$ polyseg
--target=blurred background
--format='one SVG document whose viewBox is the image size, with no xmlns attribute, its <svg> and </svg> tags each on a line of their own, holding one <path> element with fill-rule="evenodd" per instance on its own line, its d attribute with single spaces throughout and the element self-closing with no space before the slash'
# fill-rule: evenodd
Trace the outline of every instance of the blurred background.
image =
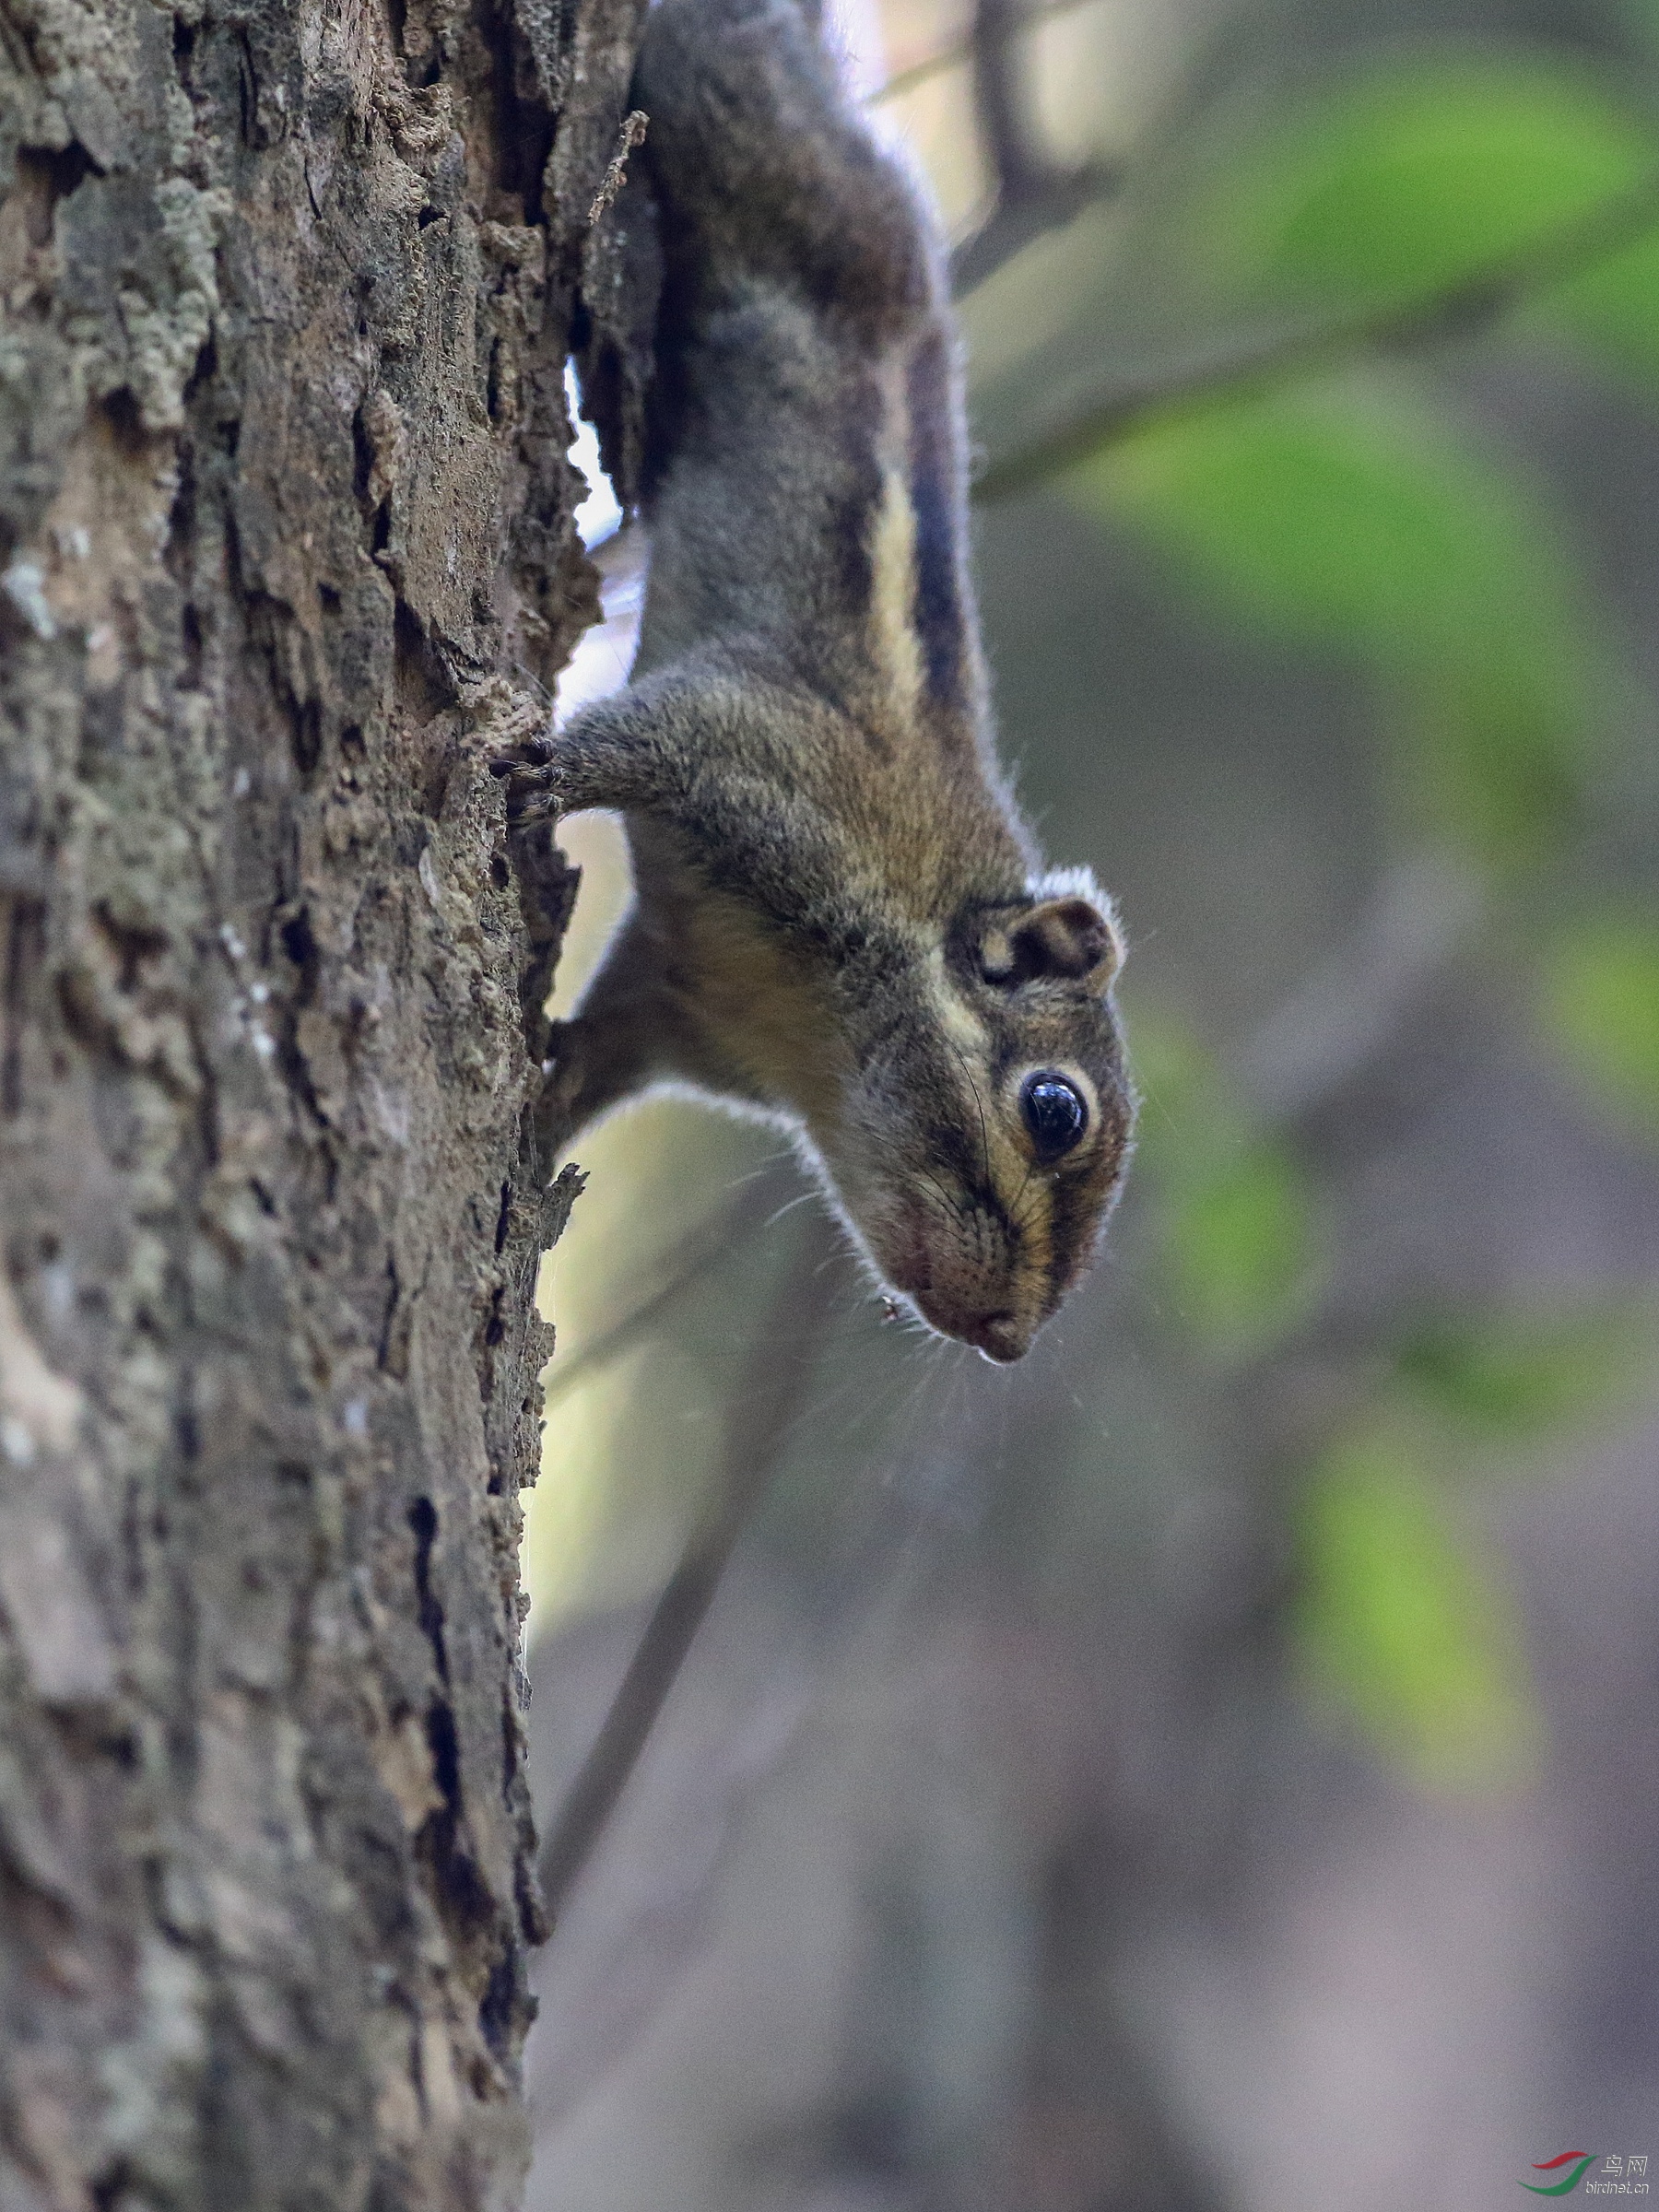
<svg viewBox="0 0 1659 2212">
<path fill-rule="evenodd" d="M 1091 863 L 1122 901 L 1132 949 L 1122 994 L 1143 1106 L 1141 1153 L 1098 1276 L 1012 1371 L 888 1324 L 783 1147 L 688 1104 L 651 1102 L 582 1143 L 591 1180 L 543 1287 L 559 1337 L 526 1544 L 537 1803 L 554 1822 L 660 1591 L 700 1531 L 742 1529 L 707 1620 L 538 1968 L 534 2212 L 1482 2212 L 1574 2173 L 1659 2179 L 1659 5 L 1640 0 L 866 0 L 833 26 L 877 124 L 926 171 L 951 231 L 980 453 L 978 569 L 1006 754 L 1053 858 Z M 614 825 L 589 817 L 564 832 L 586 876 L 560 991 L 567 1005 L 626 894 Z M 605 545 L 608 612 L 570 688 L 620 681 L 641 560 L 632 530 Z"/>
</svg>

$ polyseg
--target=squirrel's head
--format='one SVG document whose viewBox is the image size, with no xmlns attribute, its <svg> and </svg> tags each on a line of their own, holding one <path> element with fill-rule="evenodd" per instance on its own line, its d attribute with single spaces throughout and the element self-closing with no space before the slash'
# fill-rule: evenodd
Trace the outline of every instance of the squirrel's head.
<svg viewBox="0 0 1659 2212">
<path fill-rule="evenodd" d="M 1088 1265 L 1125 1171 L 1134 1110 L 1110 993 L 1123 953 L 1111 906 L 1085 873 L 1046 877 L 1023 901 L 965 907 L 943 935 L 893 982 L 842 1095 L 834 1133 L 814 1131 L 855 1233 L 882 1277 L 938 1333 L 971 1344 L 997 1363 L 1018 1360 Z"/>
</svg>

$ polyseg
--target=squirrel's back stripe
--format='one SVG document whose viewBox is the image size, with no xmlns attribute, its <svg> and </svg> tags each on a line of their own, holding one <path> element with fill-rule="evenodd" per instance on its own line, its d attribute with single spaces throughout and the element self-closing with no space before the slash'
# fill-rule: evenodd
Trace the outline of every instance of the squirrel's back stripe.
<svg viewBox="0 0 1659 2212">
<path fill-rule="evenodd" d="M 957 448 L 949 356 L 945 332 L 935 325 L 924 334 L 912 356 L 907 382 L 911 490 L 916 516 L 916 565 L 914 619 L 924 653 L 929 694 L 942 707 L 962 707 L 966 702 L 969 624 L 960 518 L 960 457 Z"/>
</svg>

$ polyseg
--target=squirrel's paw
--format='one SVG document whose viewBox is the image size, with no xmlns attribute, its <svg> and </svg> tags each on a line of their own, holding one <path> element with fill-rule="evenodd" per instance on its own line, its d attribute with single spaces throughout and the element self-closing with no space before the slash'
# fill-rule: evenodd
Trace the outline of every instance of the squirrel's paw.
<svg viewBox="0 0 1659 2212">
<path fill-rule="evenodd" d="M 505 784 L 509 820 L 523 823 L 543 816 L 569 811 L 571 797 L 567 776 L 561 772 L 560 744 L 558 735 L 545 730 L 524 735 L 510 751 L 494 757 L 488 763 L 490 773 Z"/>
</svg>

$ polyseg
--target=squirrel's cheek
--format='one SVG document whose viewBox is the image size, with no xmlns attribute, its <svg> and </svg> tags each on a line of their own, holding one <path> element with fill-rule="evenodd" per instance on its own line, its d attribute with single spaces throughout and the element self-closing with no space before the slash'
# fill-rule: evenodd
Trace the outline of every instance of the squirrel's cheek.
<svg viewBox="0 0 1659 2212">
<path fill-rule="evenodd" d="M 877 1221 L 865 1225 L 865 1232 L 881 1271 L 892 1288 L 910 1295 L 924 1292 L 932 1286 L 934 1269 L 924 1210 L 914 1199 L 900 1200 Z"/>
<path fill-rule="evenodd" d="M 928 1288 L 934 1279 L 934 1258 L 923 1206 L 908 1193 L 885 1182 L 854 1194 L 842 1183 L 848 1216 L 887 1287 L 912 1297 Z"/>
</svg>

